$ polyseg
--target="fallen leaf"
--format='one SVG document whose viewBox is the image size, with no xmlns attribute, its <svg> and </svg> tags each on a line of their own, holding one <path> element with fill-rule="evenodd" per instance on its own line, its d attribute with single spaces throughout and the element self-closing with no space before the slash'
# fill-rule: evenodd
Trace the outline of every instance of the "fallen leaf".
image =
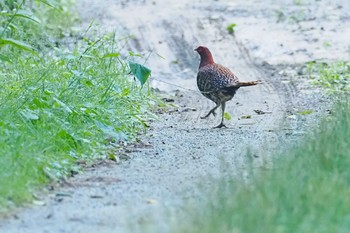
<svg viewBox="0 0 350 233">
<path fill-rule="evenodd" d="M 299 114 L 304 115 L 308 115 L 313 113 L 313 110 L 307 109 L 308 110 L 298 111 Z"/>
<path fill-rule="evenodd" d="M 231 115 L 229 113 L 225 112 L 224 115 L 224 119 L 229 120 L 231 120 Z"/>
</svg>

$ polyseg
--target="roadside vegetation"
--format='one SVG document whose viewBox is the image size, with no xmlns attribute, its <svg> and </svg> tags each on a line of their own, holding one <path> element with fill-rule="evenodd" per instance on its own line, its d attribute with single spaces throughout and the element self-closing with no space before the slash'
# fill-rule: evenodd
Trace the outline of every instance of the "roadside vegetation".
<svg viewBox="0 0 350 233">
<path fill-rule="evenodd" d="M 340 232 L 347 232 L 350 227 L 350 145 L 349 141 L 350 135 L 350 103 L 347 94 L 350 79 L 350 64 L 345 62 L 336 62 L 331 64 L 314 62 L 309 64 L 312 79 L 317 83 L 328 89 L 333 94 L 335 101 L 331 114 L 324 117 L 313 132 L 309 134 L 297 145 L 275 156 L 272 168 L 259 169 L 248 168 L 251 177 L 247 183 L 241 179 L 229 177 L 222 178 L 213 190 L 205 195 L 206 200 L 189 204 L 191 216 L 185 220 L 186 224 L 182 223 L 179 231 L 178 224 L 172 232 L 204 232 L 257 233 L 263 232 L 276 233 L 313 232 L 317 233 Z"/>
<path fill-rule="evenodd" d="M 131 62 L 137 54 L 131 52 L 123 56 L 120 52 L 119 42 L 113 33 L 100 36 L 87 36 L 88 29 L 82 29 L 78 32 L 71 29 L 77 19 L 71 12 L 72 2 L 68 0 L 39 0 L 35 1 L 13 0 L 6 0 L 0 2 L 0 125 L 0 210 L 5 210 L 9 206 L 33 199 L 33 193 L 39 188 L 51 181 L 66 177 L 78 170 L 77 161 L 109 157 L 113 158 L 120 142 L 132 141 L 138 133 L 147 127 L 147 121 L 154 117 L 152 111 L 158 104 L 157 99 L 151 94 L 146 81 L 150 74 L 150 70 L 140 64 Z M 133 78 L 133 74 L 142 82 L 143 86 Z"/>
</svg>

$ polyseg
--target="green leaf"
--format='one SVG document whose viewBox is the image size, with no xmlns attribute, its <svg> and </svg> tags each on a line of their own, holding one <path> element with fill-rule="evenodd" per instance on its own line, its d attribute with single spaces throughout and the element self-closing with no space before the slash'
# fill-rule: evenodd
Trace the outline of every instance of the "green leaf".
<svg viewBox="0 0 350 233">
<path fill-rule="evenodd" d="M 226 27 L 228 28 L 226 28 L 229 33 L 232 34 L 234 33 L 234 29 L 237 25 L 234 23 L 231 24 Z"/>
<path fill-rule="evenodd" d="M 225 112 L 224 115 L 224 119 L 229 120 L 231 120 L 231 115 L 229 113 Z"/>
<path fill-rule="evenodd" d="M 39 24 L 41 23 L 39 19 L 33 15 L 33 13 L 29 11 L 25 10 L 19 10 L 15 15 L 15 17 L 21 17 L 27 19 L 28 19 L 35 22 Z"/>
<path fill-rule="evenodd" d="M 297 112 L 302 115 L 308 115 L 313 113 L 313 110 L 308 109 L 308 110 L 301 111 Z"/>
<path fill-rule="evenodd" d="M 64 140 L 66 142 L 66 146 L 72 148 L 76 149 L 77 147 L 78 149 L 78 144 L 76 139 L 70 134 L 65 130 L 61 130 L 55 135 L 56 139 Z"/>
<path fill-rule="evenodd" d="M 24 110 L 22 110 L 21 113 L 22 116 L 28 120 L 38 120 L 39 118 L 38 114 L 35 111 L 28 109 Z"/>
<path fill-rule="evenodd" d="M 135 53 L 131 51 L 129 51 L 129 56 L 134 57 L 142 57 L 142 55 L 140 54 Z"/>
<path fill-rule="evenodd" d="M 110 53 L 103 56 L 103 58 L 117 57 L 121 56 L 120 55 L 120 53 Z"/>
<path fill-rule="evenodd" d="M 6 56 L 2 54 L 0 54 L 0 60 L 5 61 L 12 63 L 9 57 Z"/>
<path fill-rule="evenodd" d="M 7 44 L 18 48 L 22 50 L 24 50 L 32 53 L 36 55 L 38 55 L 30 45 L 26 44 L 23 42 L 17 40 L 11 39 L 6 39 L 0 38 L 0 47 Z"/>
<path fill-rule="evenodd" d="M 112 126 L 106 124 L 100 121 L 96 120 L 95 121 L 96 126 L 104 133 L 104 134 L 114 138 L 114 139 L 118 141 L 121 140 L 126 140 L 127 138 L 127 136 L 121 131 L 116 131 L 116 129 Z"/>
<path fill-rule="evenodd" d="M 55 0 L 38 0 L 41 2 L 53 8 L 57 9 L 59 5 L 59 3 Z"/>
<path fill-rule="evenodd" d="M 111 161 L 119 162 L 119 158 L 113 153 L 109 153 L 108 155 L 108 159 L 113 160 Z"/>
<path fill-rule="evenodd" d="M 140 64 L 129 61 L 129 65 L 131 74 L 133 74 L 140 82 L 142 86 L 147 80 L 151 74 L 151 70 L 148 68 Z"/>
<path fill-rule="evenodd" d="M 69 106 L 64 103 L 57 98 L 55 97 L 53 98 L 54 100 L 54 106 L 58 108 L 61 107 L 66 113 L 70 113 L 74 112 L 69 108 Z"/>
</svg>

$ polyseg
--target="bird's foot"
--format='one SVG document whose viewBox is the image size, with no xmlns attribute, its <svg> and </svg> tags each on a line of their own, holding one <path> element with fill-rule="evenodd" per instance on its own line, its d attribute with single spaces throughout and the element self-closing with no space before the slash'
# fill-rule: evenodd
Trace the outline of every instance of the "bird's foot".
<svg viewBox="0 0 350 233">
<path fill-rule="evenodd" d="M 223 124 L 223 123 L 222 121 L 219 125 L 214 127 L 215 128 L 227 128 L 227 126 Z"/>
<path fill-rule="evenodd" d="M 216 114 L 215 111 L 211 111 L 206 115 L 199 118 L 204 119 L 205 119 L 210 116 L 211 113 L 215 118 Z"/>
</svg>

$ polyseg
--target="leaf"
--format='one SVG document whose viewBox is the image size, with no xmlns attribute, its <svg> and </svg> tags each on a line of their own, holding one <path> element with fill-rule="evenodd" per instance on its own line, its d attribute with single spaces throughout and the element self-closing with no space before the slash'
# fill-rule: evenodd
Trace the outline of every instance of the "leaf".
<svg viewBox="0 0 350 233">
<path fill-rule="evenodd" d="M 5 61 L 12 63 L 9 57 L 6 56 L 2 54 L 0 54 L 0 60 Z"/>
<path fill-rule="evenodd" d="M 56 138 L 59 139 L 61 139 L 65 141 L 67 146 L 69 146 L 71 148 L 76 148 L 74 149 L 78 148 L 78 144 L 75 138 L 65 130 L 61 130 L 56 134 Z"/>
<path fill-rule="evenodd" d="M 35 22 L 39 24 L 41 23 L 39 19 L 33 15 L 33 13 L 29 11 L 25 10 L 20 10 L 13 16 L 17 17 L 21 17 L 27 19 L 28 19 Z"/>
<path fill-rule="evenodd" d="M 148 68 L 140 64 L 129 61 L 130 72 L 140 81 L 141 85 L 143 85 L 148 79 L 151 74 L 151 70 Z"/>
<path fill-rule="evenodd" d="M 32 53 L 38 56 L 37 52 L 35 52 L 33 48 L 29 45 L 17 40 L 11 39 L 6 39 L 0 38 L 0 47 L 7 44 L 18 48 L 22 50 L 24 50 Z"/>
<path fill-rule="evenodd" d="M 224 119 L 229 120 L 231 120 L 231 115 L 229 113 L 225 112 L 224 115 Z"/>
<path fill-rule="evenodd" d="M 98 128 L 105 134 L 112 137 L 117 140 L 126 140 L 127 138 L 127 136 L 121 131 L 116 132 L 115 128 L 104 123 L 100 121 L 96 120 L 95 119 L 95 123 Z"/>
<path fill-rule="evenodd" d="M 234 29 L 237 25 L 234 23 L 231 24 L 226 27 L 228 28 L 226 28 L 229 33 L 232 34 L 234 33 Z"/>
<path fill-rule="evenodd" d="M 308 110 L 301 111 L 297 112 L 302 115 L 308 115 L 313 113 L 313 110 L 308 109 Z"/>
<path fill-rule="evenodd" d="M 119 163 L 120 161 L 119 157 L 118 157 L 113 153 L 109 153 L 108 155 L 108 159 L 116 162 Z"/>
<path fill-rule="evenodd" d="M 57 6 L 59 6 L 58 2 L 54 0 L 38 0 L 41 2 L 53 8 L 57 9 Z"/>
<path fill-rule="evenodd" d="M 22 110 L 21 113 L 22 116 L 28 120 L 38 120 L 39 118 L 38 114 L 35 111 L 28 109 L 24 110 Z"/>
<path fill-rule="evenodd" d="M 72 111 L 69 107 L 69 106 L 64 103 L 57 98 L 55 97 L 53 98 L 55 102 L 54 101 L 54 106 L 57 107 L 62 107 L 63 110 L 68 113 L 72 113 Z"/>
<path fill-rule="evenodd" d="M 129 56 L 134 57 L 142 57 L 142 55 L 140 54 L 135 53 L 131 51 L 129 51 Z"/>
<path fill-rule="evenodd" d="M 121 56 L 120 55 L 120 53 L 110 53 L 103 56 L 103 58 L 117 57 Z"/>
</svg>

